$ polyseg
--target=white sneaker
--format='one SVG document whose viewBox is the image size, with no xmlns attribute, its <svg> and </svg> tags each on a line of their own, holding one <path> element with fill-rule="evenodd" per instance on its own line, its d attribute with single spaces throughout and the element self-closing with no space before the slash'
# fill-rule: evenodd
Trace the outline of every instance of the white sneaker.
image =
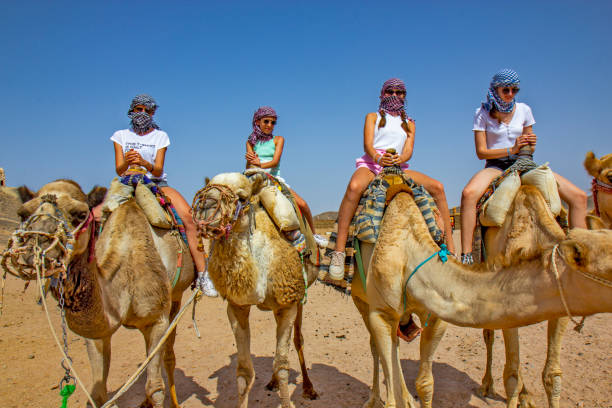
<svg viewBox="0 0 612 408">
<path fill-rule="evenodd" d="M 214 286 L 214 285 L 209 276 L 208 271 L 203 272 L 198 272 L 197 282 L 197 287 L 201 290 L 203 294 L 209 297 L 216 297 L 219 295 L 217 291 Z"/>
<path fill-rule="evenodd" d="M 345 272 L 345 252 L 333 251 L 331 254 L 331 260 L 328 275 L 331 279 L 336 280 L 340 280 L 344 278 Z"/>
<path fill-rule="evenodd" d="M 313 236 L 315 240 L 318 247 L 322 248 L 326 248 L 328 244 L 328 239 L 318 234 L 313 234 Z"/>
</svg>

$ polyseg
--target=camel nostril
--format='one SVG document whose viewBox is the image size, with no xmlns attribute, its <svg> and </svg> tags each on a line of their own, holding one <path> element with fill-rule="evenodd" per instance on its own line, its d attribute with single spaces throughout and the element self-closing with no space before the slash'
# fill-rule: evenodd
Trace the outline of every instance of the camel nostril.
<svg viewBox="0 0 612 408">
<path fill-rule="evenodd" d="M 612 184 L 612 173 L 610 173 L 607 175 L 608 183 Z"/>
</svg>

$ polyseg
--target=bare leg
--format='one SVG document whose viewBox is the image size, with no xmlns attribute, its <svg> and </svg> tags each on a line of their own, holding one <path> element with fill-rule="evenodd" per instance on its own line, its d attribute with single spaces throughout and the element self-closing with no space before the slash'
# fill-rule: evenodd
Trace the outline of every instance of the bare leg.
<svg viewBox="0 0 612 408">
<path fill-rule="evenodd" d="M 568 180 L 558 174 L 554 173 L 555 178 L 558 184 L 558 188 L 561 199 L 569 205 L 569 225 L 573 228 L 587 228 L 586 224 L 587 206 L 587 197 L 586 193 L 577 187 Z"/>
<path fill-rule="evenodd" d="M 419 372 L 416 381 L 416 386 L 419 397 L 421 401 L 421 408 L 431 408 L 433 399 L 434 387 L 434 378 L 432 372 L 434 354 L 446 330 L 447 323 L 434 316 L 431 316 L 427 327 L 424 327 L 420 342 L 420 359 Z M 419 314 L 421 321 L 425 321 L 426 316 L 423 314 Z"/>
<path fill-rule="evenodd" d="M 248 408 L 248 395 L 255 379 L 255 374 L 250 353 L 250 333 L 249 320 L 250 306 L 239 306 L 228 302 L 227 313 L 236 340 L 237 352 L 237 381 L 239 402 L 238 408 Z"/>
<path fill-rule="evenodd" d="M 178 399 L 176 393 L 174 372 L 176 364 L 175 354 L 173 349 L 176 336 L 176 329 L 170 333 L 165 344 L 164 359 L 163 359 L 166 372 L 172 405 L 173 408 L 179 408 Z M 172 302 L 169 320 L 172 321 L 180 309 L 181 302 L 179 301 Z"/>
<path fill-rule="evenodd" d="M 404 172 L 417 183 L 423 185 L 426 190 L 432 195 L 440 212 L 444 225 L 444 231 L 446 239 L 446 244 L 448 248 L 452 253 L 456 253 L 452 236 L 452 228 L 450 218 L 450 213 L 443 185 L 438 181 L 422 173 L 412 170 L 405 170 Z"/>
<path fill-rule="evenodd" d="M 313 234 L 315 233 L 315 228 L 313 219 L 311 211 L 308 205 L 304 199 L 300 196 L 292 189 L 290 189 L 291 193 L 292 193 L 297 204 L 302 214 L 305 218 L 310 227 Z"/>
<path fill-rule="evenodd" d="M 97 406 L 101 406 L 108 400 L 107 389 L 107 381 L 110 363 L 111 351 L 111 337 L 110 336 L 100 339 L 85 339 L 92 375 L 92 387 L 90 392 L 93 400 Z"/>
<path fill-rule="evenodd" d="M 542 379 L 549 403 L 549 408 L 560 408 L 559 399 L 560 401 L 562 371 L 560 365 L 561 342 L 569 320 L 568 316 L 560 319 L 549 320 L 548 325 L 548 343 L 546 364 L 542 374 Z"/>
<path fill-rule="evenodd" d="M 197 249 L 198 247 L 197 228 L 193 220 L 191 213 L 191 209 L 189 205 L 178 191 L 170 187 L 162 187 L 162 192 L 169 197 L 184 225 L 190 250 L 197 272 L 201 272 L 205 271 L 205 261 L 204 254 Z"/>
<path fill-rule="evenodd" d="M 365 168 L 358 168 L 354 173 L 348 185 L 339 210 L 338 217 L 338 225 L 337 238 L 335 250 L 344 253 L 349 227 L 362 194 L 374 177 L 374 174 L 369 170 Z"/>
<path fill-rule="evenodd" d="M 492 369 L 493 347 L 495 338 L 495 334 L 494 330 L 488 329 L 483 329 L 483 336 L 486 348 L 486 364 L 485 373 L 482 380 L 481 386 L 478 391 L 479 395 L 483 397 L 494 397 L 496 393 L 494 387 L 494 382 L 492 374 Z"/>
<path fill-rule="evenodd" d="M 502 171 L 496 168 L 486 168 L 476 173 L 464 188 L 461 199 L 461 253 L 472 253 L 472 243 L 474 231 L 476 224 L 476 206 L 480 198 L 484 193 L 493 179 L 500 175 Z"/>
<path fill-rule="evenodd" d="M 289 373 L 289 362 L 288 357 L 289 343 L 293 326 L 296 318 L 297 310 L 297 305 L 295 304 L 288 308 L 280 309 L 274 311 L 277 327 L 276 335 L 277 339 L 276 351 L 274 359 L 274 372 L 279 384 L 279 389 L 281 404 L 281 408 L 293 408 L 290 398 L 288 383 Z"/>
</svg>

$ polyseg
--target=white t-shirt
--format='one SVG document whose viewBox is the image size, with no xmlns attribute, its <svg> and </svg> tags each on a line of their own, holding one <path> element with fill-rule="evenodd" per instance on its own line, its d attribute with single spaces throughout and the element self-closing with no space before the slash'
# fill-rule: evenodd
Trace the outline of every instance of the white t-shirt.
<svg viewBox="0 0 612 408">
<path fill-rule="evenodd" d="M 159 149 L 169 146 L 170 144 L 169 138 L 166 132 L 155 129 L 151 132 L 142 136 L 129 129 L 124 129 L 115 132 L 110 139 L 122 146 L 124 154 L 128 151 L 132 149 L 138 152 L 142 157 L 145 160 L 152 164 L 155 164 L 155 158 Z M 150 179 L 167 181 L 167 175 L 165 172 L 159 177 L 154 177 L 149 171 L 147 175 Z"/>
<path fill-rule="evenodd" d="M 385 114 L 386 123 L 384 127 L 380 128 L 378 126 L 381 119 L 380 113 L 377 112 L 377 117 L 375 125 L 373 147 L 377 149 L 387 150 L 385 149 L 395 148 L 397 154 L 401 154 L 407 138 L 407 132 L 401 127 L 402 121 L 401 116 L 393 116 L 389 114 Z"/>
<path fill-rule="evenodd" d="M 523 128 L 535 124 L 535 121 L 530 107 L 524 103 L 516 102 L 514 114 L 509 124 L 501 122 L 496 119 L 491 117 L 487 111 L 481 106 L 476 111 L 473 128 L 474 131 L 486 131 L 486 141 L 488 149 L 505 148 L 509 148 L 514 146 L 516 138 L 522 134 Z"/>
</svg>

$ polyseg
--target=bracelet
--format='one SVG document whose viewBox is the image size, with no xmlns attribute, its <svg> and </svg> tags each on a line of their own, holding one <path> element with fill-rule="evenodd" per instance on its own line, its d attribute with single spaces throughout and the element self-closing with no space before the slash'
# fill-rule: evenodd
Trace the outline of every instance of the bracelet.
<svg viewBox="0 0 612 408">
<path fill-rule="evenodd" d="M 378 158 L 376 159 L 375 160 L 376 164 L 380 165 L 380 160 L 381 160 L 383 156 L 380 154 L 378 154 Z"/>
</svg>

